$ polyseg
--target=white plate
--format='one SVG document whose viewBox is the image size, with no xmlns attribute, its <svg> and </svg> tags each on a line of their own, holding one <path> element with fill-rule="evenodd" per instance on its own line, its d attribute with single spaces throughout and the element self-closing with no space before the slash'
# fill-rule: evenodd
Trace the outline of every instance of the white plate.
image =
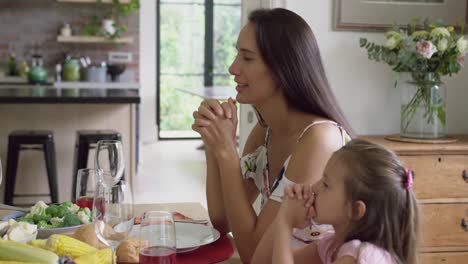
<svg viewBox="0 0 468 264">
<path fill-rule="evenodd" d="M 209 244 L 214 242 L 220 238 L 220 233 L 215 229 L 211 227 L 199 224 L 175 222 L 176 232 L 176 240 L 177 252 L 187 252 L 195 249 L 201 246 Z M 130 235 L 132 237 L 139 237 L 140 225 L 135 225 L 132 229 Z"/>
</svg>

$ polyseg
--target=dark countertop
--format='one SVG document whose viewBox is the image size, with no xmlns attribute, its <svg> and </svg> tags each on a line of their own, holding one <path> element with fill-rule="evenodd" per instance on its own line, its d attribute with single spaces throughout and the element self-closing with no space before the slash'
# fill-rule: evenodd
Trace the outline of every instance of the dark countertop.
<svg viewBox="0 0 468 264">
<path fill-rule="evenodd" d="M 101 88 L 91 89 L 75 88 L 71 89 L 67 88 L 56 88 L 52 86 L 26 86 L 0 85 L 0 104 L 26 104 L 30 103 L 57 104 L 140 104 L 140 98 L 138 89 L 105 89 Z"/>
</svg>

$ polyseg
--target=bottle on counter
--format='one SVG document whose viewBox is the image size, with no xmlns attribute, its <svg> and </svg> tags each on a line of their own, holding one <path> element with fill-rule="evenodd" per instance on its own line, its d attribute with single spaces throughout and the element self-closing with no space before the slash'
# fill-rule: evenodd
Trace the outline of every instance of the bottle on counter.
<svg viewBox="0 0 468 264">
<path fill-rule="evenodd" d="M 9 58 L 8 69 L 8 75 L 13 76 L 17 76 L 18 74 L 17 66 L 16 57 L 14 53 L 11 53 Z"/>
<path fill-rule="evenodd" d="M 26 61 L 24 60 L 23 60 L 20 65 L 19 73 L 20 77 L 27 78 L 28 76 L 29 71 L 30 69 Z"/>
<path fill-rule="evenodd" d="M 62 65 L 60 64 L 56 64 L 55 69 L 55 81 L 57 82 L 61 82 L 62 78 Z"/>
</svg>

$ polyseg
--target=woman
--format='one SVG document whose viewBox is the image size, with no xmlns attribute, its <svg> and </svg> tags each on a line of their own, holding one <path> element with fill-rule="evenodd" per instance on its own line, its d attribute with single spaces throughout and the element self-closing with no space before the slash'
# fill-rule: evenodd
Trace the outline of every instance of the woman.
<svg viewBox="0 0 468 264">
<path fill-rule="evenodd" d="M 237 125 L 237 110 L 233 100 L 222 104 L 214 100 L 204 101 L 194 113 L 193 129 L 201 134 L 206 147 L 207 173 L 207 195 L 209 216 L 214 226 L 222 233 L 232 231 L 242 262 L 249 263 L 260 240 L 272 222 L 279 209 L 285 186 L 294 183 L 314 183 L 321 178 L 325 165 L 332 153 L 341 147 L 347 137 L 346 131 L 351 131 L 329 86 L 321 60 L 319 50 L 311 29 L 301 17 L 289 10 L 277 8 L 270 10 L 261 9 L 252 12 L 249 17 L 249 23 L 241 30 L 236 46 L 238 53 L 229 70 L 237 84 L 237 93 L 236 99 L 239 103 L 250 104 L 254 106 L 260 120 L 248 137 L 240 163 L 236 148 L 235 134 Z M 251 205 L 260 193 L 261 197 L 261 212 L 257 215 Z M 261 248 L 267 254 L 271 246 Z"/>
</svg>

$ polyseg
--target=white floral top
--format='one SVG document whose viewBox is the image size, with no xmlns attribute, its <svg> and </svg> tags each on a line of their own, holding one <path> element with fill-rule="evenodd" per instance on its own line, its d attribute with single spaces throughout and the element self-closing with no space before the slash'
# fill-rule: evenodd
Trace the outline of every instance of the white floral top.
<svg viewBox="0 0 468 264">
<path fill-rule="evenodd" d="M 267 147 L 269 143 L 269 133 L 270 129 L 268 127 L 265 137 L 265 143 L 257 148 L 255 151 L 244 156 L 240 159 L 242 175 L 244 179 L 253 179 L 254 182 L 261 194 L 261 202 L 260 207 L 262 210 L 268 199 L 271 199 L 282 203 L 282 198 L 286 187 L 294 183 L 286 177 L 285 172 L 290 160 L 291 154 L 286 160 L 279 174 L 270 189 L 269 182 L 267 152 Z M 327 120 L 314 122 L 306 127 L 297 140 L 299 142 L 307 130 L 312 126 L 326 123 L 335 125 L 341 130 L 343 146 L 344 145 L 351 140 L 351 139 L 344 129 L 335 122 Z"/>
</svg>

